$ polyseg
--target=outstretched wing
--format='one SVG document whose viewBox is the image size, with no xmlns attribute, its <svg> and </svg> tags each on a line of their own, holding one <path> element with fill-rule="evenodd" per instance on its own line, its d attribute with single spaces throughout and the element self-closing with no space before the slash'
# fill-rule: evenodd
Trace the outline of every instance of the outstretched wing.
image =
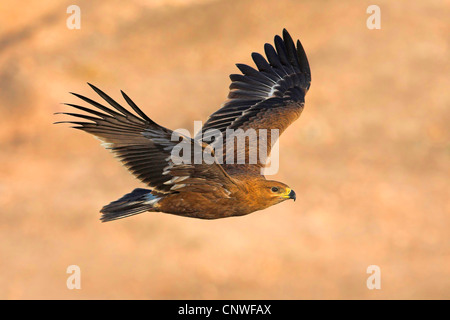
<svg viewBox="0 0 450 320">
<path fill-rule="evenodd" d="M 245 153 L 247 164 L 249 159 L 249 143 L 243 148 L 227 145 L 226 133 L 227 129 L 235 130 L 240 129 L 245 130 L 254 129 L 258 135 L 260 129 L 267 129 L 267 141 L 265 141 L 268 155 L 272 147 L 271 130 L 275 129 L 279 135 L 294 121 L 300 116 L 304 106 L 306 93 L 309 89 L 311 80 L 311 72 L 306 54 L 299 40 L 296 47 L 288 32 L 284 28 L 283 37 L 275 36 L 274 40 L 275 48 L 267 42 L 264 47 L 268 61 L 261 55 L 253 52 L 252 57 L 258 69 L 242 64 L 236 64 L 242 74 L 230 74 L 231 84 L 227 102 L 217 111 L 211 115 L 202 129 L 203 141 L 209 141 L 214 134 L 214 129 L 220 131 L 224 137 L 224 163 L 228 163 L 225 158 L 231 151 L 235 153 L 234 160 L 241 153 Z M 248 171 L 260 170 L 267 159 L 259 157 L 256 165 L 245 166 Z"/>
<path fill-rule="evenodd" d="M 89 114 L 67 113 L 60 113 L 89 121 L 64 121 L 56 123 L 68 123 L 75 124 L 74 128 L 82 130 L 92 134 L 102 141 L 102 145 L 109 150 L 138 178 L 152 188 L 154 193 L 170 193 L 187 191 L 194 192 L 216 192 L 227 196 L 229 192 L 228 188 L 233 185 L 231 178 L 227 175 L 221 166 L 215 162 L 211 165 L 204 163 L 194 164 L 193 160 L 194 144 L 199 143 L 194 140 L 158 125 L 145 115 L 129 97 L 122 91 L 122 95 L 130 107 L 135 111 L 136 115 L 124 108 L 98 88 L 89 84 L 93 90 L 113 108 L 106 107 L 99 103 L 76 93 L 71 93 L 96 108 L 89 108 L 73 104 L 66 104 L 72 107 L 83 111 Z M 180 145 L 181 140 L 187 148 L 172 155 L 173 148 Z M 189 158 L 184 158 L 184 152 L 191 152 Z M 199 149 L 204 151 L 207 145 L 201 145 Z M 189 160 L 183 162 L 182 159 Z"/>
</svg>

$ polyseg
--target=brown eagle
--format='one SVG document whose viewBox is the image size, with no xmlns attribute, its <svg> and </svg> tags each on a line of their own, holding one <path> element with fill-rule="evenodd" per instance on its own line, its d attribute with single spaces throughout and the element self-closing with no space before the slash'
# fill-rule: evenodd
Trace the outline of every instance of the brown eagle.
<svg viewBox="0 0 450 320">
<path fill-rule="evenodd" d="M 88 132 L 101 140 L 104 147 L 108 149 L 139 179 L 152 189 L 138 188 L 102 208 L 101 221 L 106 222 L 145 212 L 162 212 L 181 216 L 205 219 L 213 219 L 245 215 L 271 206 L 289 199 L 296 199 L 296 193 L 285 184 L 277 181 L 266 180 L 261 170 L 266 162 L 264 156 L 258 157 L 256 162 L 230 163 L 223 159 L 231 153 L 235 155 L 244 153 L 246 162 L 250 151 L 248 143 L 243 148 L 230 143 L 229 139 L 224 139 L 221 156 L 207 143 L 199 139 L 176 134 L 154 122 L 122 91 L 123 98 L 135 113 L 127 110 L 98 88 L 90 84 L 91 88 L 110 106 L 104 105 L 76 93 L 71 93 L 95 108 L 89 108 L 69 103 L 65 104 L 88 114 L 68 113 L 63 114 L 80 118 L 81 121 L 68 121 L 56 122 L 74 124 L 73 128 Z M 275 36 L 273 45 L 266 43 L 264 49 L 267 60 L 260 53 L 251 53 L 257 69 L 244 64 L 235 65 L 243 73 L 230 75 L 231 83 L 228 99 L 219 110 L 211 115 L 201 130 L 200 135 L 215 131 L 224 134 L 230 130 L 266 129 L 270 131 L 263 142 L 269 155 L 272 145 L 271 130 L 276 129 L 280 134 L 300 116 L 304 106 L 306 94 L 310 87 L 311 77 L 310 69 L 306 54 L 299 40 L 295 44 L 285 28 L 282 37 Z M 203 161 L 176 161 L 172 151 L 181 141 L 211 155 L 215 161 L 207 163 Z"/>
</svg>

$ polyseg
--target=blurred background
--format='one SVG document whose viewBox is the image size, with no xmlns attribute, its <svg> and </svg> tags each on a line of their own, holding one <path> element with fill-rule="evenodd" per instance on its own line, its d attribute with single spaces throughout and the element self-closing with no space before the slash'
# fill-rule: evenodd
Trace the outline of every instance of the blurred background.
<svg viewBox="0 0 450 320">
<path fill-rule="evenodd" d="M 0 2 L 0 299 L 387 299 L 450 298 L 450 203 L 449 199 L 450 121 L 450 40 L 450 1 L 413 1 L 221 0 L 45 1 L 31 0 L 20 6 L 9 0 Z M 300 38 L 308 55 L 312 72 L 312 83 L 302 116 L 280 138 L 280 171 L 271 178 L 286 182 L 297 192 L 297 199 L 244 217 L 205 221 L 152 213 L 103 224 L 99 220 L 101 207 L 137 187 L 145 187 L 122 167 L 92 136 L 52 122 L 68 119 L 53 112 L 70 110 L 61 102 L 80 103 L 69 91 L 98 99 L 85 82 L 91 82 L 121 102 L 120 90 L 124 90 L 155 122 L 172 129 L 193 127 L 193 120 L 204 120 L 227 99 L 230 73 L 237 73 L 236 63 L 253 64 L 250 57 L 252 51 L 263 52 L 263 45 L 286 27 L 294 39 Z M 381 9 L 381 30 L 368 30 L 366 7 L 376 3 Z M 68 30 L 66 8 L 74 3 L 81 8 L 81 30 Z M 381 290 L 369 290 L 366 285 L 368 265 L 378 265 L 381 270 Z M 66 286 L 68 265 L 81 267 L 81 290 L 69 290 Z"/>
</svg>

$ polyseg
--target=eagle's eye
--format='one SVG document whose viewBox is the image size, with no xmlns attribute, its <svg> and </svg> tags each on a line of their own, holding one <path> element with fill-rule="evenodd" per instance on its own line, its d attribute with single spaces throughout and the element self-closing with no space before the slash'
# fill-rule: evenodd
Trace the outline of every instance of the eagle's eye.
<svg viewBox="0 0 450 320">
<path fill-rule="evenodd" d="M 277 187 L 272 187 L 271 190 L 273 192 L 278 192 L 279 190 L 279 188 Z"/>
</svg>

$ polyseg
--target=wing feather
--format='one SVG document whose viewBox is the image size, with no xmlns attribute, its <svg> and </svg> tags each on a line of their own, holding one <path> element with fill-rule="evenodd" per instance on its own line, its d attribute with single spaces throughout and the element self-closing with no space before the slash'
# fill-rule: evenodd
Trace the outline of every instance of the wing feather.
<svg viewBox="0 0 450 320">
<path fill-rule="evenodd" d="M 228 189 L 233 183 L 232 179 L 223 169 L 220 164 L 216 163 L 209 165 L 205 163 L 195 164 L 191 160 L 188 164 L 175 162 L 172 153 L 173 148 L 183 139 L 187 139 L 192 153 L 195 149 L 194 145 L 197 141 L 177 134 L 172 131 L 157 124 L 146 116 L 128 96 L 122 90 L 122 95 L 127 103 L 136 114 L 132 113 L 95 86 L 89 84 L 92 89 L 113 108 L 107 107 L 89 98 L 73 93 L 77 97 L 98 110 L 73 104 L 65 104 L 71 107 L 86 112 L 87 114 L 64 112 L 58 113 L 88 121 L 62 121 L 56 123 L 69 123 L 74 124 L 75 128 L 92 134 L 101 140 L 104 147 L 109 150 L 139 179 L 151 187 L 154 193 L 170 193 L 187 191 L 192 192 L 222 192 L 223 196 L 228 196 Z M 200 147 L 202 151 L 209 146 L 205 144 Z M 178 140 L 173 138 L 178 136 Z"/>
<path fill-rule="evenodd" d="M 226 138 L 226 130 L 249 129 L 278 129 L 280 134 L 294 121 L 299 117 L 304 106 L 305 96 L 310 87 L 311 75 L 309 64 L 306 54 L 299 40 L 295 44 L 288 32 L 284 28 L 282 37 L 274 36 L 274 46 L 267 43 L 263 46 L 267 59 L 258 53 L 252 53 L 252 57 L 257 69 L 244 64 L 236 64 L 242 74 L 230 74 L 231 83 L 228 99 L 220 109 L 213 113 L 203 127 L 201 134 L 205 137 L 209 137 L 207 133 L 209 129 L 218 129 Z M 227 152 L 245 152 L 248 160 L 248 144 L 244 150 L 228 149 L 225 137 L 224 148 L 224 159 Z M 257 166 L 247 166 L 246 170 L 253 171 L 263 166 L 265 159 L 259 159 Z M 269 154 L 272 146 L 269 138 L 267 149 Z M 231 166 L 224 166 L 228 170 Z"/>
</svg>

